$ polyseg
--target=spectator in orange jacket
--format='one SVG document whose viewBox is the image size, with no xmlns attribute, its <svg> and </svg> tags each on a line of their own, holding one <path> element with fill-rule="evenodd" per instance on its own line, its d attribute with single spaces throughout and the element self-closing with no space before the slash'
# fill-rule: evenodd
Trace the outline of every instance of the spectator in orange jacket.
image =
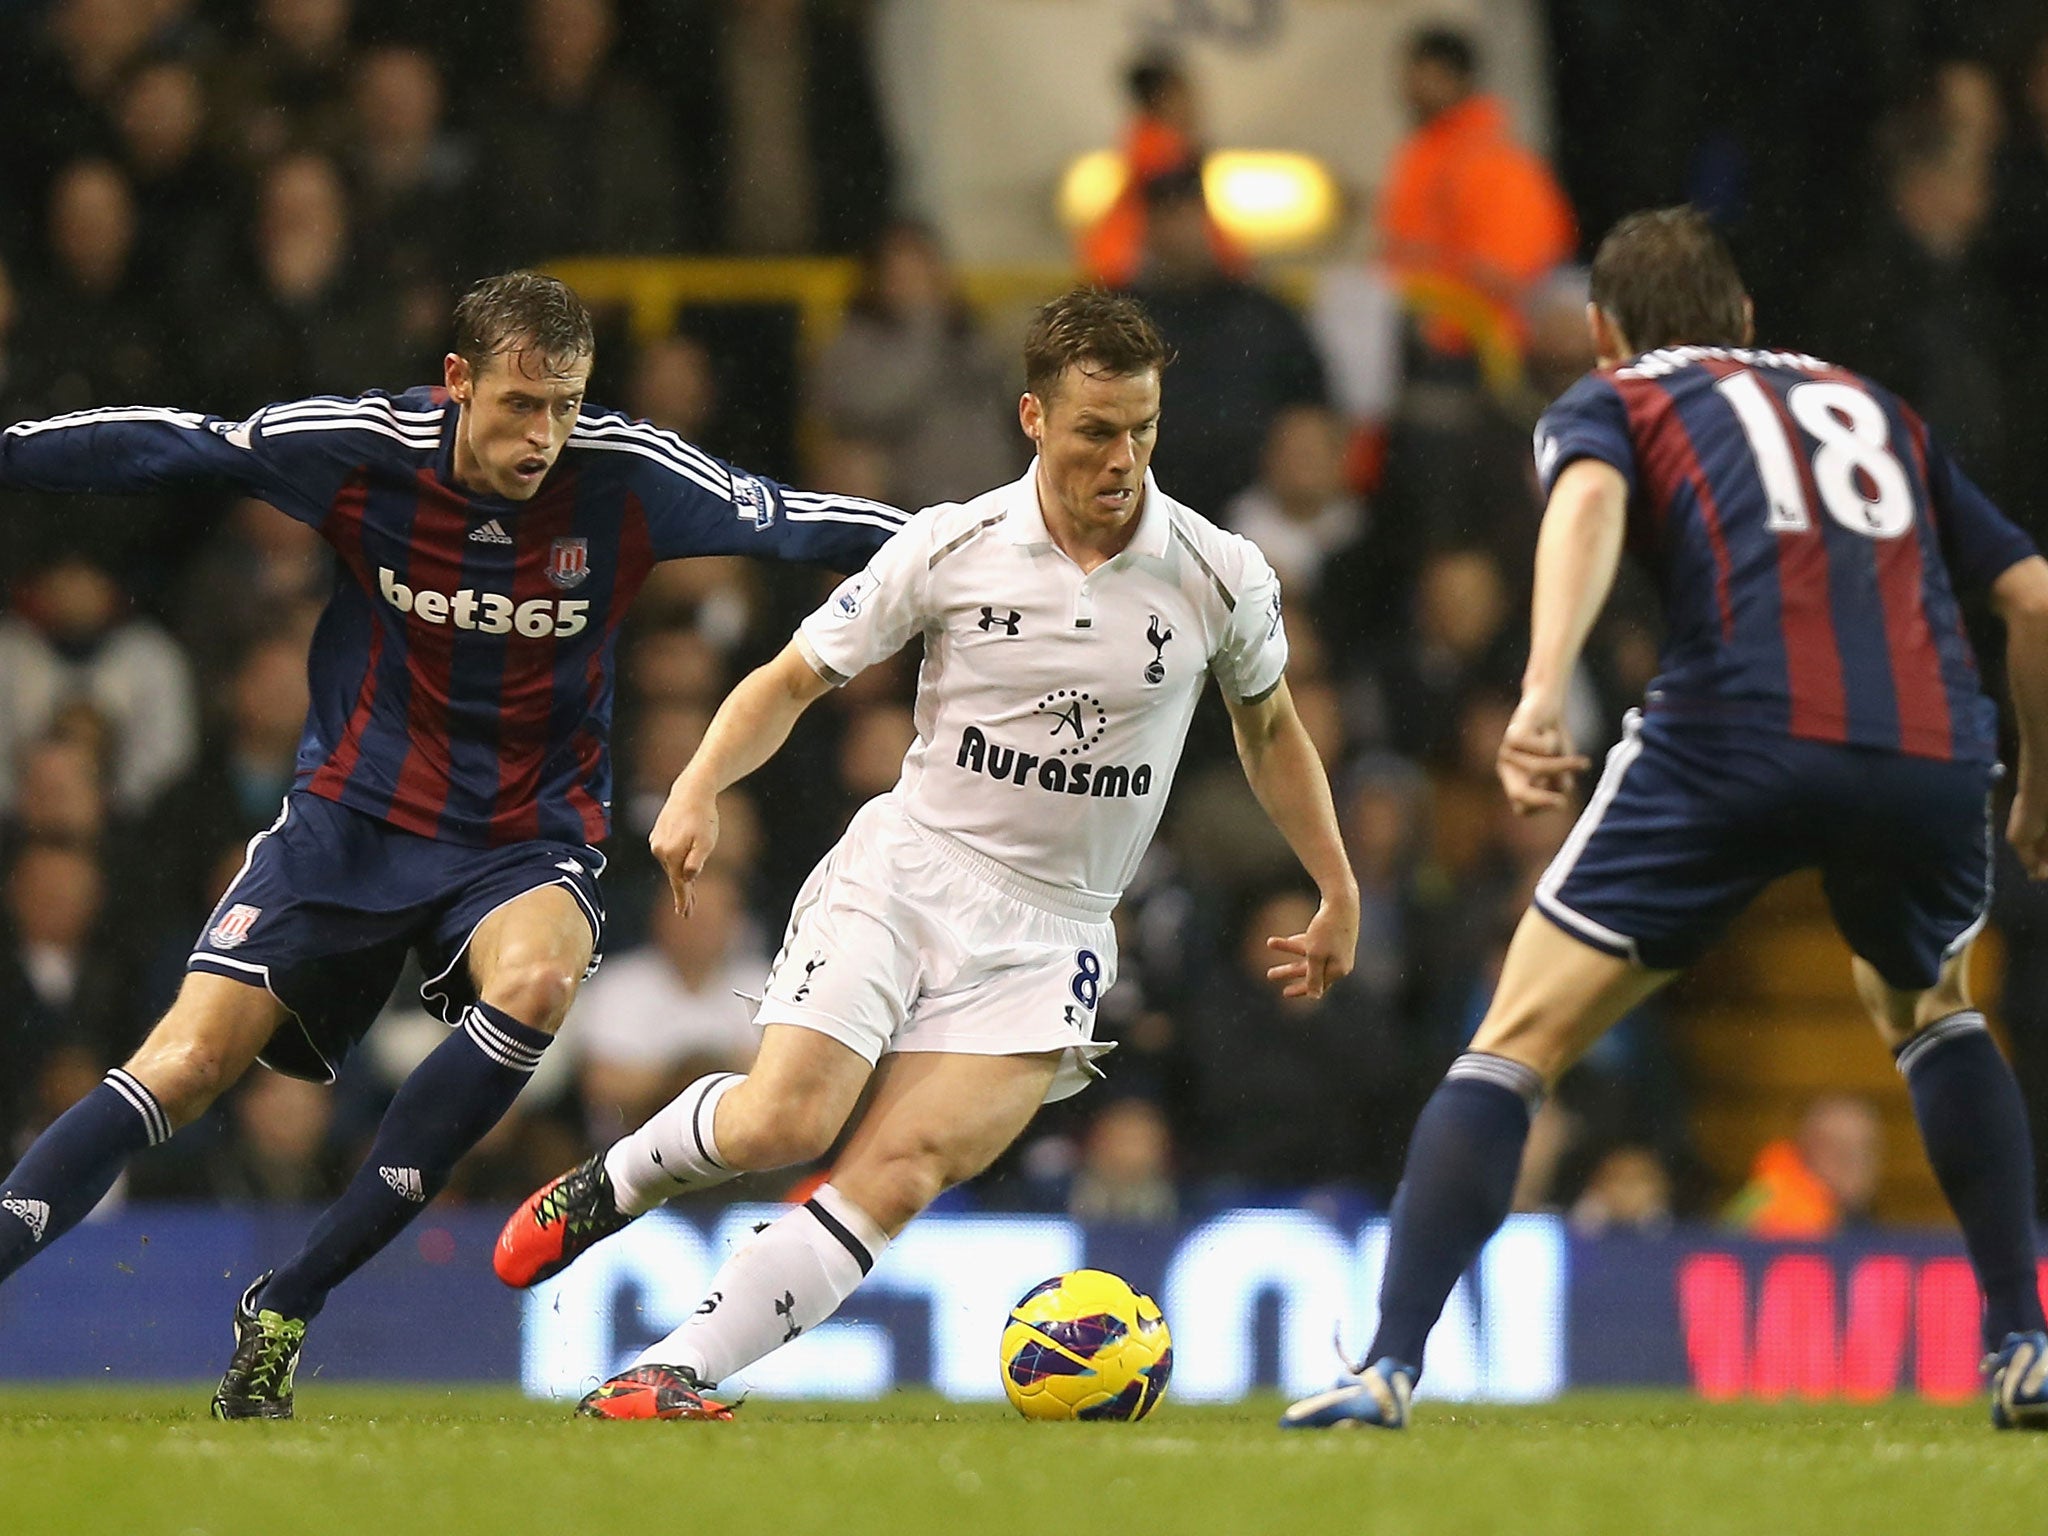
<svg viewBox="0 0 2048 1536">
<path fill-rule="evenodd" d="M 1867 1220 L 1882 1172 L 1881 1126 L 1875 1108 L 1862 1097 L 1831 1093 L 1816 1099 L 1804 1112 L 1796 1138 L 1773 1141 L 1759 1152 L 1749 1180 L 1723 1213 L 1727 1222 L 1756 1237 L 1806 1239 L 1824 1237 Z"/>
<path fill-rule="evenodd" d="M 1472 43 L 1457 31 L 1433 27 L 1419 32 L 1410 44 L 1402 88 L 1417 126 L 1395 151 L 1376 216 L 1384 260 L 1405 286 L 1419 282 L 1452 288 L 1478 307 L 1519 351 L 1524 338 L 1523 300 L 1532 286 L 1576 251 L 1575 215 L 1545 162 L 1513 137 L 1501 99 L 1476 89 L 1477 59 Z M 1470 334 L 1455 322 L 1438 317 L 1425 327 L 1424 338 L 1438 351 L 1455 355 L 1470 351 Z"/>
<path fill-rule="evenodd" d="M 1125 179 L 1114 204 L 1080 236 L 1080 261 L 1091 282 L 1123 288 L 1138 279 L 1149 242 L 1148 190 L 1158 178 L 1201 168 L 1204 151 L 1199 139 L 1199 109 L 1193 83 L 1175 59 L 1155 55 L 1131 65 L 1125 83 L 1135 111 L 1124 142 Z M 1209 242 L 1218 266 L 1231 276 L 1243 277 L 1251 268 L 1247 254 L 1211 217 L 1208 221 Z"/>
</svg>

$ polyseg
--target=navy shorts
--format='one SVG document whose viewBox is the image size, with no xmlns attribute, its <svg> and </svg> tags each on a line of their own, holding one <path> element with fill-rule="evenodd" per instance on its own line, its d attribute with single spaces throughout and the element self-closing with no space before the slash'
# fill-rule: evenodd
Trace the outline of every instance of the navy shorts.
<svg viewBox="0 0 2048 1536">
<path fill-rule="evenodd" d="M 1535 903 L 1553 922 L 1588 944 L 1661 971 L 1694 963 L 1766 884 L 1796 870 L 1819 868 L 1832 915 L 1852 950 L 1897 989 L 1924 989 L 1984 924 L 1991 892 L 1990 790 L 2002 770 L 1995 763 L 1941 761 L 1751 730 L 1643 717 L 1633 710 L 1586 809 L 1536 888 Z"/>
<path fill-rule="evenodd" d="M 477 996 L 464 959 L 472 934 L 493 911 L 532 889 L 561 884 L 574 896 L 592 927 L 594 970 L 602 947 L 604 911 L 597 883 L 605 856 L 584 844 L 537 840 L 490 849 L 425 839 L 318 796 L 294 791 L 276 823 L 251 840 L 244 866 L 221 898 L 187 963 L 187 971 L 203 971 L 266 987 L 290 1013 L 259 1058 L 275 1070 L 325 1083 L 333 1080 L 345 1055 L 362 1037 L 391 995 L 409 952 L 417 954 L 426 977 L 420 994 L 427 1007 L 452 1026 Z"/>
</svg>

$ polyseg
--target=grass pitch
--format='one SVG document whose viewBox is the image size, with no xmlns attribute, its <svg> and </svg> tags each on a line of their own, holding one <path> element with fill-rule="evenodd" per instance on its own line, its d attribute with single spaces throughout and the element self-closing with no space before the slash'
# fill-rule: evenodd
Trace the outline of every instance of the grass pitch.
<svg viewBox="0 0 2048 1536">
<path fill-rule="evenodd" d="M 204 1536 L 331 1532 L 357 1536 L 546 1536 L 602 1530 L 716 1536 L 1133 1533 L 1532 1533 L 1875 1533 L 2038 1528 L 2041 1489 L 2048 1486 L 2048 1436 L 1994 1435 L 1980 1407 L 1934 1408 L 1910 1399 L 1877 1405 L 1723 1406 L 1665 1394 L 1576 1395 L 1539 1408 L 1420 1406 L 1410 1433 L 1279 1433 L 1276 1398 L 1222 1410 L 1169 1403 L 1142 1424 L 1025 1424 L 1003 1407 L 962 1407 L 912 1393 L 862 1405 L 749 1402 L 732 1425 L 589 1423 L 499 1390 L 302 1385 L 300 1420 L 216 1425 L 203 1416 L 209 1387 L 20 1387 L 0 1388 L 0 1532 Z"/>
</svg>

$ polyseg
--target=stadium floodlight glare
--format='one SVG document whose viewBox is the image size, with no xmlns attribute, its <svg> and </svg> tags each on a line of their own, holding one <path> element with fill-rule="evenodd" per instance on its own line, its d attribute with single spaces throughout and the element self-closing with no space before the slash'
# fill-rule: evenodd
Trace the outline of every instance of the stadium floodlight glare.
<svg viewBox="0 0 2048 1536">
<path fill-rule="evenodd" d="M 1060 178 L 1055 199 L 1056 215 L 1063 227 L 1072 232 L 1091 227 L 1110 209 L 1123 189 L 1127 173 L 1123 157 L 1114 150 L 1102 149 L 1085 153 L 1074 160 Z"/>
<path fill-rule="evenodd" d="M 1205 160 L 1203 171 L 1204 196 L 1215 220 L 1256 255 L 1285 254 L 1309 250 L 1329 237 L 1337 227 L 1341 203 L 1336 182 L 1321 161 L 1304 153 L 1270 150 L 1231 150 L 1214 153 Z"/>
<path fill-rule="evenodd" d="M 1321 160 L 1301 152 L 1277 150 L 1224 150 L 1210 154 L 1203 163 L 1204 198 L 1213 217 L 1250 252 L 1259 256 L 1296 254 L 1314 249 L 1335 234 L 1342 212 L 1342 200 L 1336 180 Z M 1113 150 L 1096 150 L 1076 158 L 1061 177 L 1054 202 L 1061 226 L 1074 231 L 1088 228 L 1107 212 L 1123 190 L 1127 174 L 1123 157 Z"/>
</svg>

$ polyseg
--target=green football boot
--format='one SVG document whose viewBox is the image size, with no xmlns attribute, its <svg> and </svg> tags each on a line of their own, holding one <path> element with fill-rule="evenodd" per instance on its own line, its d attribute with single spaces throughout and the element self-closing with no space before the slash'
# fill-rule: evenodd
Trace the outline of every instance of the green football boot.
<svg viewBox="0 0 2048 1536">
<path fill-rule="evenodd" d="M 256 1298 L 271 1276 L 267 1271 L 250 1285 L 237 1304 L 234 1325 L 236 1343 L 232 1359 L 210 1403 L 213 1417 L 223 1420 L 256 1418 L 289 1420 L 293 1415 L 294 1378 L 307 1323 L 256 1307 Z"/>
</svg>

